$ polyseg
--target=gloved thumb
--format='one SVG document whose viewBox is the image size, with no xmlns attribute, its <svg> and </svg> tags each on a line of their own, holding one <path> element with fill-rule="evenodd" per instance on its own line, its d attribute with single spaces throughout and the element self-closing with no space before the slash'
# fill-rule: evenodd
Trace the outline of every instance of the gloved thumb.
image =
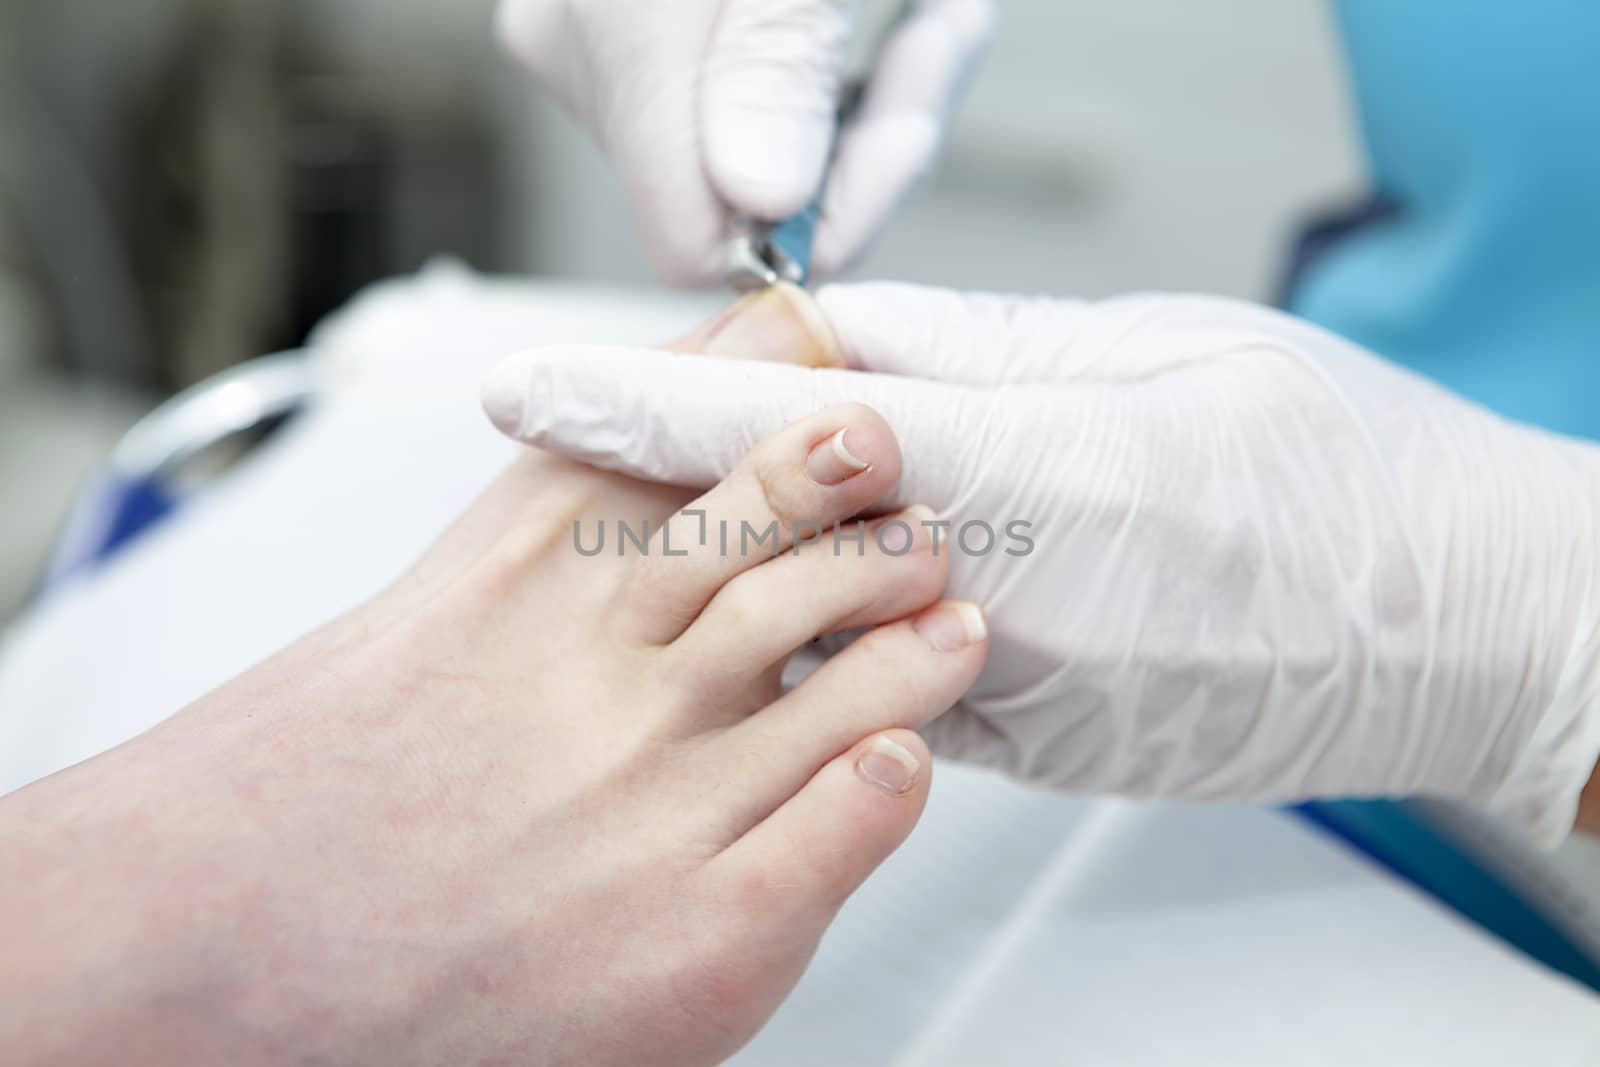
<svg viewBox="0 0 1600 1067">
<path fill-rule="evenodd" d="M 832 151 L 842 70 L 852 31 L 853 0 L 726 0 L 705 65 L 701 92 L 705 166 L 718 192 L 736 212 L 767 220 L 780 220 L 800 211 L 818 192 Z"/>
<path fill-rule="evenodd" d="M 947 453 L 974 439 L 991 394 L 941 383 L 832 369 L 725 359 L 643 349 L 588 346 L 554 346 L 510 357 L 491 372 L 483 385 L 483 406 L 496 427 L 513 438 L 587 463 L 657 482 L 707 489 L 728 475 L 753 445 L 795 421 L 828 406 L 853 402 L 869 405 L 886 418 L 902 443 L 904 469 L 899 487 L 882 502 L 887 508 L 919 503 L 943 510 L 959 498 L 960 457 Z"/>
</svg>

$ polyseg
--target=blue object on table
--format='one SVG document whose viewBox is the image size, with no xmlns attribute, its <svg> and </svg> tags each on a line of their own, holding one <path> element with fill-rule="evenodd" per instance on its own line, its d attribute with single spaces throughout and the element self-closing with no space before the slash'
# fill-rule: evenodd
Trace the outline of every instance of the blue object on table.
<svg viewBox="0 0 1600 1067">
<path fill-rule="evenodd" d="M 110 557 L 172 511 L 179 504 L 172 491 L 155 480 L 106 471 L 79 491 L 71 513 L 39 585 L 41 596 Z"/>
<path fill-rule="evenodd" d="M 195 470 L 206 460 L 215 460 L 219 450 L 232 444 L 243 453 L 251 444 L 303 409 L 314 398 L 314 379 L 306 357 L 300 352 L 285 352 L 242 363 L 176 395 L 147 415 L 122 438 L 105 471 L 80 491 L 39 584 L 40 597 L 111 558 L 181 506 L 185 499 L 218 473 L 215 469 L 204 475 Z"/>
</svg>

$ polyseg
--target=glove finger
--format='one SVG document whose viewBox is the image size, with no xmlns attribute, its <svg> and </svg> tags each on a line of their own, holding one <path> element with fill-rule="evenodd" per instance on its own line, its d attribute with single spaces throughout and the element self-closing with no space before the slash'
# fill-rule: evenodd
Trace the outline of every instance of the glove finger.
<svg viewBox="0 0 1600 1067">
<path fill-rule="evenodd" d="M 1138 294 L 1097 301 L 964 293 L 893 282 L 827 286 L 817 294 L 816 302 L 834 335 L 844 365 L 853 369 L 981 387 L 1051 383 L 1125 383 L 1151 379 L 1188 365 L 1267 345 L 1304 327 L 1251 306 L 1208 297 Z"/>
<path fill-rule="evenodd" d="M 754 444 L 799 418 L 838 403 L 863 402 L 883 414 L 906 447 L 902 481 L 881 503 L 894 509 L 918 502 L 941 510 L 960 498 L 959 463 L 939 460 L 978 435 L 988 396 L 940 383 L 772 363 L 757 363 L 636 349 L 561 345 L 510 357 L 491 372 L 484 385 L 483 406 L 496 426 L 513 438 L 584 462 L 657 482 L 705 489 L 725 478 Z"/>
<path fill-rule="evenodd" d="M 919 6 L 887 43 L 869 80 L 859 113 L 840 134 L 819 221 L 813 265 L 819 275 L 834 274 L 851 266 L 864 252 L 882 224 L 931 165 L 942 140 L 943 131 L 992 32 L 995 8 L 991 0 L 931 0 Z"/>
<path fill-rule="evenodd" d="M 1062 360 L 1085 325 L 1093 322 L 1089 302 L 955 291 L 888 282 L 827 286 L 817 293 L 816 302 L 834 335 L 845 366 L 855 369 L 976 386 L 1052 381 L 1061 376 Z"/>
<path fill-rule="evenodd" d="M 854 4 L 849 0 L 728 0 L 714 35 L 704 70 L 701 97 L 705 165 L 715 188 L 735 211 L 768 220 L 782 219 L 801 211 L 820 187 L 834 139 L 841 70 L 852 27 Z"/>
</svg>

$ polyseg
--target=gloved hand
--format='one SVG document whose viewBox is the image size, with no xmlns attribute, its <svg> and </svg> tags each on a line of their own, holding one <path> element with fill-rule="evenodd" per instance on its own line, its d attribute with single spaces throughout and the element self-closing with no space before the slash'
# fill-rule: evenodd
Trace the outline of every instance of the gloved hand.
<svg viewBox="0 0 1600 1067">
<path fill-rule="evenodd" d="M 648 253 L 657 271 L 670 282 L 699 285 L 720 278 L 722 248 L 733 213 L 776 221 L 802 210 L 829 177 L 812 267 L 823 275 L 848 267 L 932 160 L 965 77 L 988 37 L 994 0 L 924 0 L 899 28 L 879 59 L 859 113 L 834 142 L 841 71 L 859 0 L 501 0 L 499 35 L 527 69 L 567 107 L 615 164 L 626 186 Z"/>
<path fill-rule="evenodd" d="M 1312 796 L 1429 794 L 1475 802 L 1524 822 L 1547 842 L 1565 833 L 1600 746 L 1600 450 L 1509 423 L 1309 325 L 1250 305 L 1199 297 L 1141 295 L 1095 303 L 971 296 L 892 285 L 828 288 L 819 301 L 851 370 L 820 370 L 612 349 L 546 349 L 508 360 L 486 384 L 486 406 L 503 430 L 532 444 L 653 479 L 696 486 L 715 484 L 753 442 L 795 418 L 848 398 L 882 411 L 904 443 L 905 469 L 894 503 L 927 503 L 953 524 L 942 539 L 953 556 L 952 594 L 984 604 L 992 625 L 990 664 L 961 705 L 929 728 L 933 749 L 1066 789 L 1183 798 L 1284 801 Z M 1007 525 L 1022 521 L 1031 552 Z"/>
</svg>

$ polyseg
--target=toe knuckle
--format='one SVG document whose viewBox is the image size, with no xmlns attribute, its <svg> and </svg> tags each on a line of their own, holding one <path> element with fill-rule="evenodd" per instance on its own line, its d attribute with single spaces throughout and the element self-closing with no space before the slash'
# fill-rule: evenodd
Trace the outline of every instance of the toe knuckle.
<svg viewBox="0 0 1600 1067">
<path fill-rule="evenodd" d="M 774 447 L 760 450 L 753 466 L 753 475 L 767 513 L 785 527 L 814 519 L 817 507 L 817 493 L 800 474 L 798 465 L 782 450 Z"/>
</svg>

